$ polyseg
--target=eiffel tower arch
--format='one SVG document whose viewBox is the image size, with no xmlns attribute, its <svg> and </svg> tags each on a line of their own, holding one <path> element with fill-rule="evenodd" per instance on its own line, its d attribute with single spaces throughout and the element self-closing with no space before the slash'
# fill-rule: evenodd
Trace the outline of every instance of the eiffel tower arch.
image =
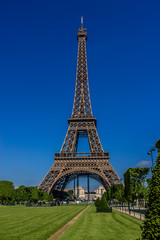
<svg viewBox="0 0 160 240">
<path fill-rule="evenodd" d="M 53 192 L 53 190 L 58 190 L 63 191 L 67 184 L 72 181 L 76 179 L 78 184 L 80 176 L 87 176 L 97 180 L 106 188 L 109 187 L 114 183 L 122 184 L 120 179 L 115 171 L 111 165 L 109 159 L 109 153 L 104 151 L 101 144 L 97 131 L 96 124 L 97 121 L 95 117 L 93 117 L 90 98 L 88 79 L 86 49 L 87 31 L 83 27 L 83 18 L 81 18 L 81 27 L 78 31 L 77 35 L 78 43 L 78 53 L 77 66 L 76 81 L 75 94 L 72 113 L 71 118 L 68 119 L 68 123 L 69 125 L 67 133 L 60 151 L 59 153 L 55 153 L 53 165 L 44 178 L 38 187 L 40 189 L 49 193 Z M 90 149 L 90 153 L 82 152 L 78 153 L 77 149 L 79 138 L 82 135 L 88 138 Z"/>
</svg>

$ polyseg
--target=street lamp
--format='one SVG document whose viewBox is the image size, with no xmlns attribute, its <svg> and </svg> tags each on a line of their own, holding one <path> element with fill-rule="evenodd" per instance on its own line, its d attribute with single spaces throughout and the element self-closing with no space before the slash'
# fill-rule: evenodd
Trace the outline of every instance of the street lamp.
<svg viewBox="0 0 160 240">
<path fill-rule="evenodd" d="M 153 151 L 157 150 L 153 147 L 154 148 L 150 148 L 152 149 L 146 154 L 151 155 L 152 166 L 152 170 L 154 170 L 153 156 Z"/>
</svg>

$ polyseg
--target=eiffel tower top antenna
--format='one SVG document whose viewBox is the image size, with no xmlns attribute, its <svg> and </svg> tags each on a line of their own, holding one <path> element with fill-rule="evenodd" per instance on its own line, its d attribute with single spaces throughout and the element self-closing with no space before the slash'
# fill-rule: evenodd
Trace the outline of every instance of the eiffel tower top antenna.
<svg viewBox="0 0 160 240">
<path fill-rule="evenodd" d="M 83 16 L 81 16 L 81 29 L 83 29 Z"/>
</svg>

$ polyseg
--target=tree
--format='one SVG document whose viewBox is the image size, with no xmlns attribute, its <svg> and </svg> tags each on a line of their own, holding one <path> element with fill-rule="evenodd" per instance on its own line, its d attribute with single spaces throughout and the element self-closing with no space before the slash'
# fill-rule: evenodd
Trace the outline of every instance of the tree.
<svg viewBox="0 0 160 240">
<path fill-rule="evenodd" d="M 34 202 L 35 203 L 39 201 L 39 200 L 44 201 L 52 201 L 53 199 L 53 194 L 50 194 L 50 195 L 46 192 L 40 191 L 42 190 L 37 189 L 37 187 L 27 187 L 22 185 L 18 188 L 14 190 L 14 198 L 17 202 L 26 201 Z"/>
<path fill-rule="evenodd" d="M 7 201 L 12 199 L 13 195 L 13 182 L 7 181 L 0 181 L 0 198 L 2 205 L 4 201 Z"/>
<path fill-rule="evenodd" d="M 123 201 L 123 197 L 124 193 L 123 195 L 124 191 L 123 192 L 124 189 L 123 184 L 112 184 L 112 188 L 111 186 L 112 190 L 112 198 L 117 200 L 121 202 Z"/>
<path fill-rule="evenodd" d="M 142 229 L 142 239 L 145 240 L 154 240 L 160 239 L 160 195 L 160 138 L 155 144 L 158 149 L 158 156 L 156 162 L 155 168 L 152 172 L 152 177 L 151 181 L 149 185 L 150 190 L 149 193 L 149 208 L 146 213 L 146 218 L 143 224 Z"/>
<path fill-rule="evenodd" d="M 147 179 L 146 193 L 146 198 L 148 201 L 149 197 L 151 186 L 152 179 L 150 178 Z"/>
<path fill-rule="evenodd" d="M 95 201 L 95 205 L 97 209 L 97 212 L 110 212 L 111 211 L 109 207 L 106 199 L 105 194 L 103 194 L 101 200 L 99 198 Z"/>
<path fill-rule="evenodd" d="M 29 201 L 30 199 L 30 197 L 31 193 L 29 189 L 23 185 L 21 185 L 21 186 L 14 190 L 14 197 L 15 201 L 19 202 L 24 201 Z"/>
<path fill-rule="evenodd" d="M 124 176 L 125 190 L 125 196 L 128 201 L 129 202 L 133 202 L 134 200 L 138 200 L 140 198 L 144 198 L 145 194 L 144 189 L 144 183 L 148 173 L 149 173 L 150 169 L 151 168 L 130 168 L 125 172 Z"/>
<path fill-rule="evenodd" d="M 100 201 L 99 197 L 98 197 L 95 202 L 95 206 L 98 207 L 100 206 Z"/>
<path fill-rule="evenodd" d="M 48 201 L 48 193 L 47 192 L 39 191 L 39 200 L 44 201 Z"/>
<path fill-rule="evenodd" d="M 106 192 L 104 192 L 104 194 L 106 198 L 107 202 L 110 201 L 111 201 L 111 188 L 107 188 Z"/>
<path fill-rule="evenodd" d="M 53 201 L 53 194 L 52 193 L 48 195 L 48 200 L 49 202 Z"/>
<path fill-rule="evenodd" d="M 27 187 L 23 185 L 15 189 L 13 187 L 13 183 L 8 181 L 0 181 L 0 200 L 3 205 L 4 200 L 5 201 L 20 202 L 28 201 L 26 202 L 38 202 L 39 200 L 46 201 L 52 201 L 53 199 L 53 194 L 50 194 L 50 195 L 46 192 L 40 191 L 42 190 L 37 189 L 37 187 Z"/>
<path fill-rule="evenodd" d="M 28 187 L 28 189 L 29 189 L 31 194 L 30 195 L 30 200 L 29 198 L 30 202 L 34 202 L 35 203 L 39 201 L 40 199 L 40 194 L 41 196 L 40 191 L 40 190 L 36 188 L 38 187 Z"/>
<path fill-rule="evenodd" d="M 115 199 L 119 201 L 124 201 L 124 188 L 123 184 L 112 184 L 111 188 L 107 188 L 106 192 L 104 194 L 106 198 L 107 202 L 113 200 L 111 199 Z"/>
</svg>

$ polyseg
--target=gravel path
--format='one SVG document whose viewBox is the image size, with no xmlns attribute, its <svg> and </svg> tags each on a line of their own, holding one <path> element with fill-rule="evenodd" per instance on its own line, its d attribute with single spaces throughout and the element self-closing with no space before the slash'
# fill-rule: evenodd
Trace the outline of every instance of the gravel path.
<svg viewBox="0 0 160 240">
<path fill-rule="evenodd" d="M 66 224 L 60 229 L 49 238 L 48 240 L 58 240 L 61 235 L 76 221 L 90 206 L 88 206 L 83 210 L 75 217 Z"/>
</svg>

